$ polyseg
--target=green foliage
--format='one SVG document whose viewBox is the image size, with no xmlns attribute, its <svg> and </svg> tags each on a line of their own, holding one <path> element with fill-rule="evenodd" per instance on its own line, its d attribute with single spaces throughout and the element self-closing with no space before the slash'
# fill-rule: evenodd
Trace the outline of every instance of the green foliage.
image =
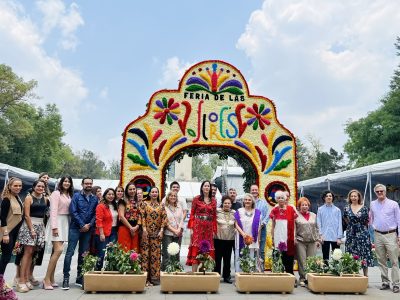
<svg viewBox="0 0 400 300">
<path fill-rule="evenodd" d="M 83 256 L 83 262 L 81 271 L 81 275 L 83 275 L 89 272 L 94 271 L 98 260 L 98 257 L 89 254 L 89 252 L 85 252 L 82 256 Z"/>
<path fill-rule="evenodd" d="M 210 253 L 199 253 L 196 258 L 199 262 L 199 271 L 203 272 L 205 274 L 206 270 L 210 272 L 214 270 L 215 266 L 215 262 L 213 258 L 208 254 Z"/>
<path fill-rule="evenodd" d="M 241 256 L 239 259 L 239 265 L 241 270 L 245 273 L 252 273 L 256 271 L 256 259 L 251 257 L 250 254 L 250 250 L 248 245 L 244 245 L 246 246 L 241 250 Z"/>
<path fill-rule="evenodd" d="M 280 251 L 276 249 L 273 249 L 272 252 L 272 265 L 271 269 L 273 273 L 284 273 L 285 271 L 285 269 L 282 260 L 282 255 Z"/>
<path fill-rule="evenodd" d="M 344 274 L 358 274 L 361 268 L 361 263 L 358 258 L 354 257 L 352 254 L 345 252 L 340 259 L 333 259 L 331 258 L 329 262 L 329 268 L 328 272 L 334 275 L 339 276 L 343 275 Z"/>
<path fill-rule="evenodd" d="M 390 90 L 387 94 L 381 101 L 380 107 L 374 111 L 370 112 L 367 116 L 356 121 L 348 121 L 345 128 L 345 132 L 349 135 L 349 139 L 344 147 L 352 166 L 357 167 L 363 166 L 384 161 L 396 159 L 400 158 L 400 126 L 400 64 L 395 71 L 390 84 Z M 400 56 L 400 38 L 398 36 L 396 45 L 397 55 Z"/>
<path fill-rule="evenodd" d="M 306 263 L 305 272 L 308 273 L 320 273 L 318 274 L 326 273 L 328 272 L 328 268 L 325 264 L 323 258 L 319 256 L 310 256 L 306 258 Z"/>
<path fill-rule="evenodd" d="M 109 167 L 107 171 L 107 178 L 110 179 L 116 180 L 120 179 L 121 168 L 121 164 L 119 160 L 113 160 L 109 162 Z"/>
<path fill-rule="evenodd" d="M 126 273 L 141 274 L 142 272 L 140 265 L 139 255 L 132 250 L 126 252 L 122 247 L 122 246 L 117 243 L 109 243 L 106 247 L 105 258 L 104 260 L 105 264 L 105 268 L 103 268 L 107 271 L 117 271 L 122 274 Z"/>
</svg>

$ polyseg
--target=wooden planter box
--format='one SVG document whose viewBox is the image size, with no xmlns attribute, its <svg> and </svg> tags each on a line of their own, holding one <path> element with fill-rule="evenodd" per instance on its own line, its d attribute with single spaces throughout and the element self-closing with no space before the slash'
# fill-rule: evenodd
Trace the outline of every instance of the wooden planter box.
<svg viewBox="0 0 400 300">
<path fill-rule="evenodd" d="M 147 271 L 142 274 L 122 274 L 118 272 L 114 271 L 94 271 L 84 274 L 84 288 L 85 292 L 130 292 L 134 293 L 139 292 L 143 292 L 145 288 L 146 281 L 147 275 Z"/>
<path fill-rule="evenodd" d="M 253 292 L 279 292 L 284 294 L 293 292 L 295 281 L 295 276 L 291 274 L 287 273 L 235 273 L 235 284 L 238 292 L 244 292 L 248 293 Z"/>
<path fill-rule="evenodd" d="M 312 291 L 318 293 L 352 293 L 361 294 L 367 292 L 368 282 L 368 278 L 362 275 L 356 274 L 351 274 L 339 276 L 335 276 L 327 274 L 308 273 L 307 276 L 308 284 L 308 288 Z"/>
<path fill-rule="evenodd" d="M 194 272 L 196 273 L 188 272 L 181 272 L 171 273 L 161 272 L 160 281 L 161 287 L 161 291 L 170 293 L 177 292 L 205 292 L 209 293 L 218 292 L 219 287 L 220 283 L 220 274 L 216 272 L 207 272 L 204 274 L 201 272 Z"/>
</svg>

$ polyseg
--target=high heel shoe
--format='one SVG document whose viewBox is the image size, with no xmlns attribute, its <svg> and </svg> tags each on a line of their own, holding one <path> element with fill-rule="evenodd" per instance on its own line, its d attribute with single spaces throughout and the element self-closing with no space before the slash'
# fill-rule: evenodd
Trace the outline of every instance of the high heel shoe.
<svg viewBox="0 0 400 300">
<path fill-rule="evenodd" d="M 34 288 L 31 282 L 29 281 L 24 284 L 31 290 L 35 289 Z"/>
<path fill-rule="evenodd" d="M 33 275 L 29 278 L 30 283 L 34 286 L 39 286 L 40 282 L 36 279 L 35 279 Z"/>
<path fill-rule="evenodd" d="M 46 285 L 44 281 L 43 280 L 42 285 L 43 289 L 48 290 L 53 290 L 54 289 L 52 285 L 50 284 L 51 285 Z"/>
<path fill-rule="evenodd" d="M 30 289 L 25 285 L 27 284 L 23 284 L 19 283 L 16 286 L 16 291 L 20 293 L 26 293 L 30 291 Z"/>
<path fill-rule="evenodd" d="M 54 282 L 55 283 L 51 283 L 52 287 L 56 288 L 60 286 L 58 284 Z"/>
</svg>

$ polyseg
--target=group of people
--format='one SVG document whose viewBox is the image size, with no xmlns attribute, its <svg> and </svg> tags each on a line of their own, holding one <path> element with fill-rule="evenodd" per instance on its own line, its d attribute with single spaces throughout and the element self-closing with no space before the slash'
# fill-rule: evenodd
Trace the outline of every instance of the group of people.
<svg viewBox="0 0 400 300">
<path fill-rule="evenodd" d="M 129 182 L 125 187 L 109 188 L 102 192 L 100 187 L 93 187 L 93 179 L 83 178 L 81 192 L 75 193 L 71 176 L 64 176 L 60 180 L 55 191 L 50 194 L 46 179 L 40 178 L 32 184 L 32 189 L 22 202 L 19 196 L 23 182 L 18 178 L 10 178 L 1 195 L 1 244 L 0 275 L 3 275 L 16 245 L 19 249 L 16 262 L 18 266 L 14 282 L 18 292 L 27 292 L 39 283 L 33 276 L 34 264 L 41 264 L 45 243 L 52 244 L 52 252 L 45 277 L 42 283 L 44 289 L 51 290 L 58 286 L 53 275 L 65 242 L 68 244 L 64 260 L 62 289 L 69 289 L 72 257 L 79 243 L 76 284 L 82 286 L 82 272 L 83 254 L 88 251 L 99 257 L 96 269 L 103 268 L 104 250 L 109 242 L 118 242 L 126 251 L 133 250 L 141 255 L 142 269 L 148 273 L 147 286 L 159 284 L 160 271 L 165 269 L 169 260 L 168 245 L 176 241 L 180 246 L 185 228 L 184 223 L 188 211 L 186 199 L 179 197 L 180 184 L 175 181 L 170 184 L 170 190 L 164 199 L 160 200 L 160 190 L 156 187 L 151 187 L 145 200 L 143 190 Z M 248 244 L 251 255 L 256 259 L 258 271 L 264 271 L 267 224 L 271 220 L 271 237 L 273 246 L 281 251 L 285 271 L 293 274 L 294 257 L 298 260 L 300 285 L 305 285 L 305 262 L 307 257 L 315 255 L 317 247 L 322 247 L 323 259 L 328 260 L 330 251 L 340 246 L 343 235 L 343 223 L 346 231 L 346 251 L 362 258 L 364 274 L 368 274 L 368 267 L 373 265 L 372 248 L 368 228 L 370 223 L 375 231 L 375 247 L 383 282 L 382 289 L 391 288 L 386 264 L 387 256 L 392 264 L 392 280 L 393 292 L 399 292 L 399 275 L 398 260 L 400 240 L 400 211 L 396 202 L 386 198 L 386 187 L 380 184 L 374 188 L 377 198 L 368 209 L 364 204 L 360 192 L 353 190 L 348 195 L 348 203 L 343 214 L 333 203 L 335 196 L 330 190 L 322 194 L 323 204 L 316 215 L 310 211 L 310 201 L 304 196 L 297 201 L 297 207 L 288 204 L 289 192 L 277 191 L 274 196 L 278 204 L 269 211 L 268 203 L 259 197 L 259 185 L 253 184 L 241 203 L 237 199 L 236 189 L 231 188 L 218 204 L 215 197 L 216 187 L 208 181 L 203 181 L 200 188 L 200 194 L 193 199 L 187 228 L 190 232 L 190 241 L 186 263 L 196 272 L 199 265 L 198 256 L 203 241 L 209 241 L 210 255 L 216 260 L 215 271 L 221 274 L 225 282 L 231 283 L 231 257 L 234 252 L 236 271 L 240 271 L 239 260 L 243 247 Z"/>
</svg>

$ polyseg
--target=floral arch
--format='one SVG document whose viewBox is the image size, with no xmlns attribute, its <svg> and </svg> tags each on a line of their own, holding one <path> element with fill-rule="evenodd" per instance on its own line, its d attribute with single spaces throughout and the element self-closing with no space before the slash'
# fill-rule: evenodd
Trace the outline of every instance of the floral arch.
<svg viewBox="0 0 400 300">
<path fill-rule="evenodd" d="M 155 93 L 151 97 L 145 114 L 128 124 L 123 133 L 121 180 L 123 186 L 132 181 L 141 186 L 157 185 L 163 194 L 165 182 L 165 169 L 170 161 L 176 154 L 192 147 L 218 147 L 229 148 L 242 154 L 250 161 L 256 174 L 256 181 L 260 189 L 260 197 L 264 197 L 271 206 L 275 205 L 275 191 L 282 189 L 290 192 L 290 202 L 295 202 L 297 176 L 296 172 L 295 141 L 293 134 L 277 120 L 275 104 L 269 99 L 261 96 L 250 95 L 246 81 L 238 69 L 223 61 L 211 60 L 198 63 L 186 71 L 181 80 L 177 90 L 162 90 Z"/>
</svg>

